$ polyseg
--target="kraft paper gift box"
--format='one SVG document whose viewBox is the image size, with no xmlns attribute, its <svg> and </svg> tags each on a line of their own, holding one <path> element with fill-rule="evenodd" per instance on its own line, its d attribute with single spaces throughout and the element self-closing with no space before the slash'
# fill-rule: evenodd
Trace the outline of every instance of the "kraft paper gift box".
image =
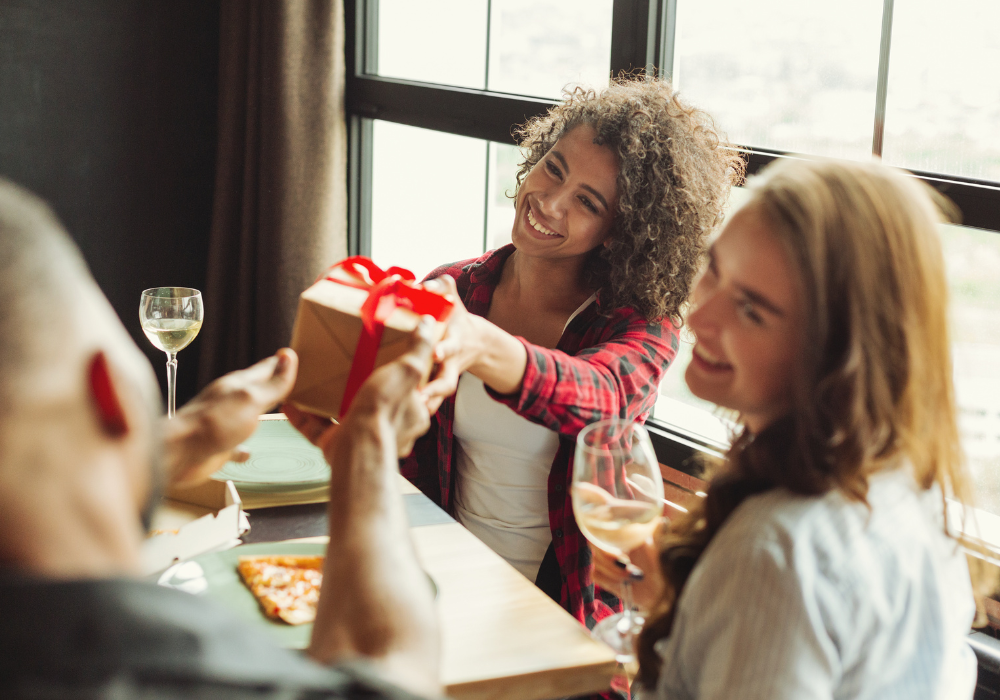
<svg viewBox="0 0 1000 700">
<path fill-rule="evenodd" d="M 363 328 L 361 313 L 371 289 L 357 288 L 358 275 L 343 275 L 343 264 L 359 260 L 352 258 L 333 267 L 328 278 L 320 280 L 301 294 L 291 344 L 300 359 L 297 379 L 288 401 L 303 411 L 331 418 L 338 418 Z M 390 362 L 410 349 L 412 334 L 424 313 L 429 313 L 444 322 L 453 305 L 442 297 L 411 283 L 406 286 L 418 288 L 416 311 L 401 306 L 394 309 L 385 320 L 381 340 L 375 358 L 375 368 Z M 437 324 L 435 338 L 440 339 L 446 329 L 443 322 Z M 370 271 L 373 267 L 377 274 L 385 274 L 365 259 L 360 261 Z M 431 306 L 439 307 L 429 311 L 420 301 L 426 302 L 428 295 L 433 296 Z M 389 272 L 403 272 L 412 280 L 412 273 L 391 267 Z M 364 280 L 373 287 L 376 281 Z"/>
</svg>

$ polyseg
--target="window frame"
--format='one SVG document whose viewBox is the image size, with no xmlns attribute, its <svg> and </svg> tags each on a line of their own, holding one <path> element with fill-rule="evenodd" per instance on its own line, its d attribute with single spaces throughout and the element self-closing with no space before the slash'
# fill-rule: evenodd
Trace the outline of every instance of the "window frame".
<svg viewBox="0 0 1000 700">
<path fill-rule="evenodd" d="M 378 0 L 345 0 L 345 109 L 348 122 L 348 254 L 371 254 L 372 120 L 376 119 L 513 145 L 512 128 L 557 103 L 553 100 L 377 76 L 377 34 Z M 672 75 L 677 0 L 612 0 L 611 74 L 662 66 L 662 75 Z M 920 171 L 907 171 L 949 197 L 962 212 L 962 225 L 1000 232 L 1000 183 Z M 701 477 L 703 457 L 720 457 L 726 447 L 664 422 L 650 419 L 647 424 L 659 461 L 690 476 Z M 884 0 L 875 119 L 873 126 L 873 153 L 880 154 L 885 108 L 893 0 Z M 752 175 L 776 159 L 798 157 L 784 152 L 747 146 L 739 148 L 747 162 L 747 175 Z"/>
</svg>

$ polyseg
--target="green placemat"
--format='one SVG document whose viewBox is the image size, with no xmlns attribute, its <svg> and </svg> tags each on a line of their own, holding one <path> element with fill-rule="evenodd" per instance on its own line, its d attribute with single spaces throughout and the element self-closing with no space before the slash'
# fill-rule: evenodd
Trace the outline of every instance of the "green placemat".
<svg viewBox="0 0 1000 700">
<path fill-rule="evenodd" d="M 240 579 L 236 567 L 240 556 L 278 555 L 325 555 L 326 545 L 318 543 L 275 542 L 243 545 L 225 551 L 205 554 L 175 565 L 162 574 L 159 580 L 160 585 L 175 588 L 190 593 L 207 596 L 233 611 L 240 618 L 263 629 L 274 638 L 278 645 L 292 649 L 304 649 L 308 647 L 312 632 L 313 624 L 291 625 L 266 619 L 256 600 Z M 437 585 L 428 575 L 435 598 L 437 594 Z"/>
<path fill-rule="evenodd" d="M 325 555 L 325 544 L 311 543 L 261 543 L 240 546 L 226 551 L 206 554 L 172 567 L 165 572 L 159 580 L 160 585 L 210 597 L 231 610 L 240 618 L 264 629 L 275 638 L 277 644 L 285 648 L 302 649 L 308 647 L 312 630 L 312 624 L 294 625 L 273 621 L 265 617 L 256 600 L 240 579 L 236 567 L 240 556 L 269 555 Z"/>
<path fill-rule="evenodd" d="M 249 450 L 252 457 L 245 463 L 229 462 L 212 477 L 217 480 L 232 480 L 239 491 L 288 491 L 315 488 L 327 485 L 330 479 L 330 470 L 320 449 L 311 444 L 286 420 L 261 421 L 256 431 L 244 444 Z"/>
</svg>

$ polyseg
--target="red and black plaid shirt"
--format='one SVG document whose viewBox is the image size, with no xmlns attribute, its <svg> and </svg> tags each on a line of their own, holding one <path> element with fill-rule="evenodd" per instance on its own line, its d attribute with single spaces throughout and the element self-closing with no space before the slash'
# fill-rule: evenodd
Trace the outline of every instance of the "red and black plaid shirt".
<svg viewBox="0 0 1000 700">
<path fill-rule="evenodd" d="M 643 422 L 654 405 L 660 380 L 677 352 L 678 332 L 670 323 L 648 322 L 631 308 L 602 309 L 600 292 L 596 301 L 578 314 L 568 325 L 554 350 L 534 345 L 519 337 L 527 351 L 527 365 L 520 393 L 501 396 L 487 387 L 488 393 L 523 417 L 559 433 L 559 445 L 548 479 L 549 519 L 555 553 L 562 577 L 561 605 L 589 628 L 614 611 L 603 600 L 615 601 L 614 596 L 597 596 L 590 574 L 591 554 L 573 516 L 570 491 L 576 434 L 590 423 L 615 416 Z M 454 513 L 454 422 L 455 396 L 442 403 L 427 434 L 417 442 L 411 455 L 401 463 L 402 474 L 450 513 Z M 505 262 L 515 249 L 511 244 L 478 258 L 440 267 L 428 275 L 428 279 L 448 274 L 455 278 L 460 296 L 469 312 L 482 316 L 487 314 Z"/>
</svg>

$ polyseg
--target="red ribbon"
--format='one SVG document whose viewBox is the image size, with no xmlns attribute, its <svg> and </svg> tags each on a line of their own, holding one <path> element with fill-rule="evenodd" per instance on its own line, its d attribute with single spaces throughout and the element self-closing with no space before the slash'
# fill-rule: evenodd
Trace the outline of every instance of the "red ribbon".
<svg viewBox="0 0 1000 700">
<path fill-rule="evenodd" d="M 446 320 L 454 305 L 442 296 L 427 290 L 417 283 L 413 273 L 403 268 L 391 267 L 384 271 L 368 258 L 361 256 L 352 256 L 331 266 L 317 281 L 325 279 L 340 284 L 370 291 L 361 309 L 362 331 L 357 344 L 338 416 L 344 416 L 359 388 L 375 368 L 376 355 L 382 339 L 385 321 L 398 308 L 406 308 L 420 315 L 430 315 L 438 321 Z M 340 276 L 334 277 L 333 272 L 341 272 Z"/>
</svg>

